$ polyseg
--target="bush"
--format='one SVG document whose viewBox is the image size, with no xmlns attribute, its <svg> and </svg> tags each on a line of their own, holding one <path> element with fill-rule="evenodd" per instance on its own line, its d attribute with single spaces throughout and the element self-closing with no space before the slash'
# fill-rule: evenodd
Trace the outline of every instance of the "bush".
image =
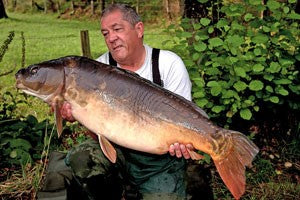
<svg viewBox="0 0 300 200">
<path fill-rule="evenodd" d="M 193 99 L 198 105 L 206 110 L 211 117 L 222 118 L 225 123 L 230 123 L 233 116 L 239 115 L 244 120 L 254 119 L 253 113 L 259 111 L 261 107 L 271 105 L 288 104 L 291 109 L 300 109 L 299 93 L 300 95 L 299 70 L 296 65 L 300 60 L 299 50 L 300 46 L 299 23 L 300 15 L 294 12 L 295 0 L 290 0 L 286 3 L 270 0 L 263 6 L 260 0 L 250 0 L 239 3 L 224 5 L 220 8 L 222 16 L 217 23 L 212 24 L 212 16 L 198 20 L 192 19 L 183 19 L 178 26 L 172 25 L 168 28 L 168 32 L 174 35 L 172 42 L 174 46 L 174 50 L 182 56 L 187 67 L 193 84 Z M 263 11 L 268 11 L 269 15 L 260 16 Z"/>
</svg>

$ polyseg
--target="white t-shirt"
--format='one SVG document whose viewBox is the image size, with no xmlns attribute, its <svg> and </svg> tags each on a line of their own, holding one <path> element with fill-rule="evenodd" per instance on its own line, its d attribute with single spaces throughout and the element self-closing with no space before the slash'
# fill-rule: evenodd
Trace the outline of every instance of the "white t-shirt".
<svg viewBox="0 0 300 200">
<path fill-rule="evenodd" d="M 188 100 L 191 100 L 191 82 L 186 68 L 181 58 L 173 52 L 165 50 L 160 50 L 159 59 L 159 70 L 161 78 L 164 88 L 170 91 L 182 96 Z M 145 50 L 146 50 L 146 54 L 144 63 L 141 68 L 134 72 L 147 79 L 153 82 L 152 67 L 152 48 L 149 46 L 144 44 Z M 107 52 L 95 60 L 109 65 L 109 53 Z M 118 63 L 118 67 L 120 67 L 119 65 Z"/>
</svg>

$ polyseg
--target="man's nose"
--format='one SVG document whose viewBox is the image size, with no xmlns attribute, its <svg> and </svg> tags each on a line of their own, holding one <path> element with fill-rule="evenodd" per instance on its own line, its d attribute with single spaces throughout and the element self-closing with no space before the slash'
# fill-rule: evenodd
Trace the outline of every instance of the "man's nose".
<svg viewBox="0 0 300 200">
<path fill-rule="evenodd" d="M 113 32 L 109 34 L 108 42 L 109 41 L 110 42 L 114 42 L 118 37 L 116 33 Z"/>
</svg>

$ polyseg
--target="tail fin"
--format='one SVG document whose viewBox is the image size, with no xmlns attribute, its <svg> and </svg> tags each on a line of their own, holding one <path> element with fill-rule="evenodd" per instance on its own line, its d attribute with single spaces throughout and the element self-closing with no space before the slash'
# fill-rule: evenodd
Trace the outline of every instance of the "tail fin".
<svg viewBox="0 0 300 200">
<path fill-rule="evenodd" d="M 252 161 L 258 152 L 259 151 L 257 146 L 244 135 L 238 132 L 231 131 L 232 139 L 233 144 L 230 152 L 224 159 L 218 160 L 214 160 L 217 169 L 222 179 L 234 197 L 235 199 L 239 199 L 245 191 L 246 178 L 245 177 L 245 166 L 250 167 Z"/>
</svg>

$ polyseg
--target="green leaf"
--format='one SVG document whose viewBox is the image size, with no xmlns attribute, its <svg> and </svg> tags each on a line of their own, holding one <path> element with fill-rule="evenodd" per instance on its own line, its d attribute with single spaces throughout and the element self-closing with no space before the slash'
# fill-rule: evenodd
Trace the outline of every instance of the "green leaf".
<svg viewBox="0 0 300 200">
<path fill-rule="evenodd" d="M 258 63 L 259 64 L 255 64 L 253 67 L 253 71 L 256 72 L 260 72 L 264 70 L 264 66 L 262 64 Z"/>
<path fill-rule="evenodd" d="M 241 67 L 234 67 L 234 70 L 237 76 L 244 77 L 246 77 L 246 73 L 244 69 Z"/>
<path fill-rule="evenodd" d="M 208 100 L 203 98 L 204 99 L 196 99 L 195 101 L 198 106 L 203 108 L 207 103 L 208 105 Z"/>
<path fill-rule="evenodd" d="M 204 52 L 202 51 L 206 50 L 207 46 L 205 43 L 200 41 L 199 43 L 195 44 L 194 45 L 194 49 L 199 52 Z"/>
<path fill-rule="evenodd" d="M 241 91 L 245 90 L 247 88 L 247 84 L 246 83 L 242 81 L 237 81 L 239 82 L 236 82 L 233 86 L 238 92 Z"/>
<path fill-rule="evenodd" d="M 240 110 L 240 115 L 243 119 L 250 120 L 252 116 L 252 115 L 251 111 L 247 108 L 243 109 Z"/>
<path fill-rule="evenodd" d="M 18 151 L 14 150 L 10 152 L 10 157 L 12 158 L 16 158 L 17 156 L 17 152 Z"/>
<path fill-rule="evenodd" d="M 268 74 L 266 74 L 263 76 L 265 80 L 272 81 L 274 79 L 274 75 Z"/>
<path fill-rule="evenodd" d="M 207 0 L 198 0 L 198 2 L 203 3 L 207 3 L 209 1 Z"/>
<path fill-rule="evenodd" d="M 265 70 L 271 73 L 276 73 L 280 71 L 281 67 L 279 63 L 277 62 L 271 62 L 270 67 Z"/>
<path fill-rule="evenodd" d="M 252 42 L 256 43 L 257 44 L 262 44 L 267 43 L 268 39 L 269 39 L 268 36 L 267 36 L 264 34 L 259 34 L 257 35 L 252 38 Z"/>
<path fill-rule="evenodd" d="M 291 80 L 287 79 L 279 79 L 277 80 L 273 80 L 274 83 L 278 85 L 289 84 L 293 83 L 292 82 Z"/>
<path fill-rule="evenodd" d="M 290 93 L 288 91 L 281 86 L 279 86 L 275 88 L 275 92 L 278 94 L 283 95 L 281 96 L 286 96 Z"/>
<path fill-rule="evenodd" d="M 261 4 L 261 0 L 249 0 L 249 4 L 252 5 L 260 5 Z"/>
<path fill-rule="evenodd" d="M 245 21 L 247 22 L 254 18 L 256 18 L 252 15 L 254 14 L 248 13 L 244 16 Z"/>
<path fill-rule="evenodd" d="M 222 87 L 220 86 L 213 86 L 215 87 L 211 87 L 211 94 L 214 96 L 216 96 L 220 94 L 222 90 Z"/>
<path fill-rule="evenodd" d="M 218 113 L 219 113 L 225 109 L 225 106 L 214 106 L 212 109 L 213 112 Z"/>
<path fill-rule="evenodd" d="M 228 25 L 228 21 L 225 19 L 220 19 L 217 24 L 217 28 L 220 28 L 225 26 Z"/>
<path fill-rule="evenodd" d="M 201 98 L 205 97 L 205 93 L 203 91 L 200 91 L 193 93 L 193 97 L 196 98 Z"/>
<path fill-rule="evenodd" d="M 249 85 L 249 89 L 253 91 L 258 91 L 262 89 L 264 85 L 262 81 L 256 80 L 252 80 Z"/>
<path fill-rule="evenodd" d="M 231 35 L 233 36 L 228 36 L 226 40 L 226 42 L 227 42 L 234 47 L 239 47 L 243 44 L 244 44 L 245 41 L 244 38 L 238 35 Z"/>
<path fill-rule="evenodd" d="M 210 22 L 211 20 L 207 18 L 201 18 L 200 22 L 203 26 L 207 26 Z"/>
<path fill-rule="evenodd" d="M 254 51 L 254 55 L 259 56 L 257 55 L 261 55 L 261 50 L 259 48 L 255 48 L 257 49 L 254 49 L 253 53 Z"/>
<path fill-rule="evenodd" d="M 268 85 L 267 87 L 266 85 L 266 91 L 270 92 L 271 93 L 275 92 L 274 91 L 272 87 Z"/>
<path fill-rule="evenodd" d="M 213 38 L 208 40 L 210 41 L 209 42 L 212 47 L 215 47 L 223 45 L 223 40 L 222 40 L 219 38 Z"/>
<path fill-rule="evenodd" d="M 263 31 L 266 32 L 270 32 L 271 29 L 269 27 L 265 26 L 263 26 Z"/>
<path fill-rule="evenodd" d="M 207 84 L 208 87 L 215 87 L 220 86 L 218 82 L 216 81 L 209 81 Z"/>
<path fill-rule="evenodd" d="M 276 96 L 271 96 L 269 99 L 270 101 L 274 103 L 278 103 L 279 102 L 279 98 Z"/>
<path fill-rule="evenodd" d="M 299 20 L 300 19 L 300 15 L 294 12 L 290 14 L 288 14 L 287 18 L 292 19 L 298 19 Z"/>
<path fill-rule="evenodd" d="M 279 8 L 280 8 L 280 3 L 274 0 L 268 0 L 267 2 L 267 6 L 271 9 L 269 10 L 275 10 Z"/>
</svg>

